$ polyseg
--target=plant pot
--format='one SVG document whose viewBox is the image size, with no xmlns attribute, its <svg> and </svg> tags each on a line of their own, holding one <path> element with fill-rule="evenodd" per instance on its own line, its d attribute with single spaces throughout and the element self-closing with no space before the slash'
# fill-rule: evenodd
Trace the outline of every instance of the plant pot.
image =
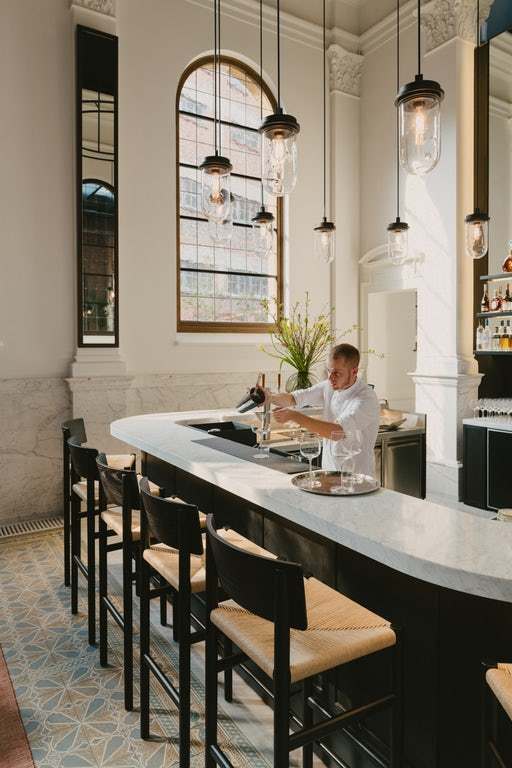
<svg viewBox="0 0 512 768">
<path fill-rule="evenodd" d="M 286 385 L 285 386 L 286 392 L 290 393 L 298 389 L 306 389 L 313 385 L 316 381 L 316 377 L 309 371 L 297 371 L 290 375 L 286 381 Z"/>
</svg>

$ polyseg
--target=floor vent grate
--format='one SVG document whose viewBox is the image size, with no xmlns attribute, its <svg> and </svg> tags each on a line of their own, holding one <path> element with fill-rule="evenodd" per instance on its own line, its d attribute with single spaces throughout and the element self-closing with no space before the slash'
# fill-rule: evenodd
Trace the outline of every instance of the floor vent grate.
<svg viewBox="0 0 512 768">
<path fill-rule="evenodd" d="M 3 525 L 0 525 L 0 539 L 58 529 L 63 527 L 63 517 L 53 517 L 26 521 Z"/>
</svg>

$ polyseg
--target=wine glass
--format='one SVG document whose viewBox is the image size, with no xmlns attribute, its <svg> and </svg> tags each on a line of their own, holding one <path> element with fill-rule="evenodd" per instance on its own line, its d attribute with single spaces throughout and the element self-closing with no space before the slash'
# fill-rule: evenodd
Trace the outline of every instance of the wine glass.
<svg viewBox="0 0 512 768">
<path fill-rule="evenodd" d="M 341 438 L 339 431 L 331 433 L 331 453 L 340 471 L 340 485 L 332 487 L 331 491 L 334 493 L 352 493 L 354 489 L 354 484 L 356 480 L 355 471 L 355 457 L 362 451 L 362 434 L 360 430 L 355 429 L 349 432 L 345 432 Z"/>
<path fill-rule="evenodd" d="M 252 458 L 260 460 L 269 458 L 269 447 L 265 443 L 269 436 L 270 432 L 270 425 L 266 426 L 264 424 L 264 412 L 257 412 L 255 415 L 258 420 L 257 423 L 252 425 L 251 428 L 256 435 L 257 447 L 257 453 L 253 454 Z"/>
<path fill-rule="evenodd" d="M 319 456 L 321 451 L 321 441 L 318 435 L 312 432 L 303 432 L 300 436 L 300 454 L 309 461 L 309 474 L 308 487 L 311 489 L 320 485 L 319 481 L 315 481 L 313 477 L 312 464 L 313 459 Z"/>
</svg>

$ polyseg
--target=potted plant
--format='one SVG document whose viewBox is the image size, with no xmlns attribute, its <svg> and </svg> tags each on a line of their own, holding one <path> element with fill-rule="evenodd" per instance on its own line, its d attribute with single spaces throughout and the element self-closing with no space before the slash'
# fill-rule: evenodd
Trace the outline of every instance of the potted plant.
<svg viewBox="0 0 512 768">
<path fill-rule="evenodd" d="M 275 300 L 271 301 L 266 299 L 261 302 L 275 325 L 270 335 L 272 350 L 261 347 L 263 351 L 280 361 L 279 372 L 285 364 L 296 371 L 286 381 L 286 391 L 310 387 L 316 380 L 313 369 L 317 364 L 323 360 L 338 337 L 332 328 L 333 308 L 323 312 L 315 316 L 311 316 L 309 295 L 306 291 L 305 300 L 295 302 L 286 314 L 284 307 Z M 346 335 L 359 327 L 355 324 L 340 336 Z"/>
</svg>

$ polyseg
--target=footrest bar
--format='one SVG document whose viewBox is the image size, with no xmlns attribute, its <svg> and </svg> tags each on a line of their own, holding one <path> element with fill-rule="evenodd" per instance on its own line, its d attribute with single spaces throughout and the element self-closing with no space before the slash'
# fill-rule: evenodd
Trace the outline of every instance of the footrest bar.
<svg viewBox="0 0 512 768">
<path fill-rule="evenodd" d="M 86 565 L 83 562 L 78 555 L 74 554 L 73 558 L 78 568 L 81 572 L 87 579 L 88 576 L 88 569 Z"/>
<path fill-rule="evenodd" d="M 233 764 L 232 764 L 227 757 L 217 745 L 212 745 L 209 749 L 211 757 L 214 759 L 215 763 L 223 768 L 233 768 Z"/>
<path fill-rule="evenodd" d="M 142 657 L 143 661 L 154 675 L 157 680 L 176 706 L 179 707 L 179 693 L 172 683 L 154 659 L 150 655 L 145 653 Z"/>
<path fill-rule="evenodd" d="M 103 595 L 102 599 L 107 609 L 120 628 L 124 631 L 124 619 L 122 615 L 108 597 L 104 596 Z"/>
<path fill-rule="evenodd" d="M 149 590 L 149 598 L 152 599 L 169 593 L 169 587 L 165 586 L 160 586 L 162 587 L 157 587 Z"/>
<path fill-rule="evenodd" d="M 242 663 L 247 659 L 247 655 L 241 652 L 225 657 L 223 657 L 217 660 L 217 671 L 221 672 L 227 669 L 230 669 L 235 666 Z"/>
</svg>

